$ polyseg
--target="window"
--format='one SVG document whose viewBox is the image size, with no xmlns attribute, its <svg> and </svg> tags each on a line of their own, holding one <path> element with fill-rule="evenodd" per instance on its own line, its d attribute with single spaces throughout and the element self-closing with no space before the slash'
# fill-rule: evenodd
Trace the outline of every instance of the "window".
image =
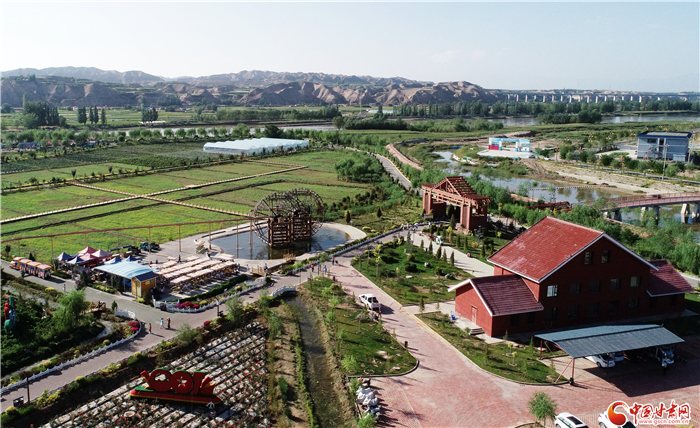
<svg viewBox="0 0 700 428">
<path fill-rule="evenodd" d="M 512 314 L 511 317 L 511 326 L 518 326 L 519 324 L 519 314 Z"/>
<path fill-rule="evenodd" d="M 610 252 L 606 250 L 607 251 L 602 251 L 601 259 L 601 263 L 606 264 L 604 263 L 609 263 L 610 257 Z"/>
<path fill-rule="evenodd" d="M 568 307 L 567 316 L 570 319 L 576 319 L 578 316 L 578 305 L 571 305 Z"/>
<path fill-rule="evenodd" d="M 557 308 L 555 307 L 550 307 L 545 310 L 545 321 L 550 322 L 552 322 L 556 320 L 557 314 Z"/>
<path fill-rule="evenodd" d="M 529 324 L 534 324 L 535 322 L 535 313 L 533 312 L 531 312 L 527 314 L 526 323 Z"/>
<path fill-rule="evenodd" d="M 609 301 L 608 308 L 608 313 L 611 314 L 617 314 L 619 310 L 619 300 L 611 300 L 613 301 Z"/>
<path fill-rule="evenodd" d="M 556 297 L 558 292 L 558 285 L 549 285 L 547 289 L 547 297 Z"/>
<path fill-rule="evenodd" d="M 585 252 L 584 255 L 584 263 L 585 265 L 589 265 L 592 264 L 593 253 L 591 252 Z"/>
<path fill-rule="evenodd" d="M 652 309 L 656 308 L 658 299 L 657 297 L 650 297 L 649 302 L 649 308 Z"/>
<path fill-rule="evenodd" d="M 650 144 L 657 144 L 657 139 L 653 138 L 654 139 L 647 139 L 647 143 Z"/>
<path fill-rule="evenodd" d="M 620 281 L 618 278 L 614 278 L 610 280 L 610 289 L 611 291 L 615 291 L 620 289 Z"/>
<path fill-rule="evenodd" d="M 599 303 L 597 302 L 593 302 L 588 304 L 588 316 L 591 317 L 597 317 L 599 314 Z"/>
<path fill-rule="evenodd" d="M 658 144 L 661 146 L 665 145 L 665 140 L 664 138 L 660 138 L 658 141 Z"/>
<path fill-rule="evenodd" d="M 592 293 L 596 293 L 600 292 L 600 281 L 596 280 L 590 282 L 590 292 Z"/>
<path fill-rule="evenodd" d="M 580 294 L 580 283 L 571 283 L 570 286 L 570 294 L 575 295 Z"/>
<path fill-rule="evenodd" d="M 640 284 L 640 277 L 638 276 L 634 276 L 630 278 L 630 287 L 635 288 L 633 287 L 638 287 Z"/>
<path fill-rule="evenodd" d="M 628 309 L 631 311 L 635 311 L 638 309 L 639 301 L 637 297 L 633 297 L 629 299 L 628 305 Z"/>
</svg>

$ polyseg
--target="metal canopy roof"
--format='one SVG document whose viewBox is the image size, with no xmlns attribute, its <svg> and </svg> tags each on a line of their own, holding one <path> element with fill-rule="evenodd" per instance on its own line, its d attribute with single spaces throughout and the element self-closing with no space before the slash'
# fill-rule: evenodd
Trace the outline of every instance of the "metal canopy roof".
<svg viewBox="0 0 700 428">
<path fill-rule="evenodd" d="M 553 342 L 573 358 L 577 358 L 599 354 L 673 344 L 683 342 L 683 340 L 663 327 L 655 324 L 648 324 L 644 325 L 619 325 L 594 327 L 536 335 L 540 339 Z"/>
<path fill-rule="evenodd" d="M 130 279 L 146 273 L 154 273 L 152 268 L 136 263 L 128 262 L 122 262 L 116 264 L 104 265 L 94 268 L 94 269 L 125 278 Z"/>
</svg>

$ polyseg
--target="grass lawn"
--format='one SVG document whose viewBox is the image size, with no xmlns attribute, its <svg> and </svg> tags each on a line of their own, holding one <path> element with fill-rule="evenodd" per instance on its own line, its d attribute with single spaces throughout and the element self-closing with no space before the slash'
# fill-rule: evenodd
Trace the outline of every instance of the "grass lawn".
<svg viewBox="0 0 700 428">
<path fill-rule="evenodd" d="M 449 261 L 449 254 L 447 261 L 440 259 L 416 246 L 412 248 L 414 260 L 409 261 L 406 253 L 409 248 L 408 244 L 396 240 L 381 245 L 379 253 L 381 260 L 377 263 L 377 251 L 368 251 L 359 259 L 354 261 L 353 266 L 403 305 L 412 305 L 419 304 L 422 299 L 426 303 L 438 301 L 453 300 L 456 293 L 447 291 L 450 286 L 470 277 L 471 275 L 451 265 Z M 451 274 L 455 279 L 445 279 L 446 274 Z M 442 272 L 439 276 L 435 273 L 438 269 Z M 427 268 L 424 263 L 430 263 Z"/>
<path fill-rule="evenodd" d="M 538 360 L 539 351 L 529 346 L 521 346 L 512 349 L 503 343 L 489 345 L 483 341 L 470 335 L 465 331 L 451 324 L 447 315 L 440 313 L 419 314 L 421 319 L 470 359 L 482 368 L 490 372 L 506 378 L 522 382 L 537 383 L 551 383 L 558 377 L 558 373 L 551 367 Z M 543 356 L 549 356 L 548 352 L 543 352 Z M 560 380 L 567 380 L 563 376 Z"/>
<path fill-rule="evenodd" d="M 358 306 L 351 297 L 344 293 L 341 287 L 327 278 L 316 277 L 304 292 L 309 294 L 311 298 L 306 302 L 313 305 L 324 315 L 324 322 L 334 342 L 336 352 L 339 356 L 341 361 L 351 357 L 355 360 L 356 364 L 348 374 L 358 375 L 362 374 L 369 375 L 400 373 L 407 371 L 414 367 L 416 362 L 415 358 L 396 341 L 383 327 L 380 323 L 369 320 L 366 316 L 366 310 Z M 399 366 L 398 370 L 391 369 Z"/>
</svg>

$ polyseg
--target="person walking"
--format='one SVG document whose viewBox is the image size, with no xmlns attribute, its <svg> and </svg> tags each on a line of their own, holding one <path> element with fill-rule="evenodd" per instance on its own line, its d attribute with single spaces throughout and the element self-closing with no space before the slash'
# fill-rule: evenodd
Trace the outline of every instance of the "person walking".
<svg viewBox="0 0 700 428">
<path fill-rule="evenodd" d="M 150 322 L 149 325 L 149 334 L 152 333 L 152 327 Z"/>
<path fill-rule="evenodd" d="M 160 323 L 160 328 L 163 329 L 164 325 L 164 320 L 165 319 L 161 318 Z"/>
<path fill-rule="evenodd" d="M 171 319 L 169 318 L 167 318 L 167 329 L 170 329 L 171 323 Z"/>
<path fill-rule="evenodd" d="M 66 290 L 66 286 L 64 282 L 63 287 L 63 291 L 65 294 Z"/>
<path fill-rule="evenodd" d="M 664 356 L 664 358 L 662 358 L 662 363 L 663 375 L 666 375 L 667 369 L 667 360 Z"/>
</svg>

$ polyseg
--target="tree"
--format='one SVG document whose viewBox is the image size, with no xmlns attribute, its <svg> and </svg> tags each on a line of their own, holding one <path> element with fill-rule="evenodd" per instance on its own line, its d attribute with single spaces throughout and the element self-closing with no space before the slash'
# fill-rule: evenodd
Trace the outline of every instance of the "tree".
<svg viewBox="0 0 700 428">
<path fill-rule="evenodd" d="M 450 256 L 450 262 L 453 267 L 455 265 L 455 261 L 454 252 L 453 250 Z"/>
<path fill-rule="evenodd" d="M 261 293 L 257 303 L 259 311 L 264 315 L 267 315 L 268 311 L 269 311 L 271 298 L 268 290 L 263 290 Z"/>
<path fill-rule="evenodd" d="M 103 107 L 101 111 L 100 120 L 102 126 L 106 125 L 106 109 Z"/>
<path fill-rule="evenodd" d="M 241 300 L 236 296 L 226 301 L 225 305 L 228 311 L 227 317 L 234 325 L 238 325 L 242 324 L 245 312 Z"/>
<path fill-rule="evenodd" d="M 39 117 L 36 114 L 30 113 L 26 114 L 23 114 L 20 120 L 21 125 L 26 129 L 34 129 L 38 128 L 41 124 Z"/>
<path fill-rule="evenodd" d="M 345 220 L 347 224 L 350 224 L 351 220 L 351 214 L 350 210 L 346 210 L 345 213 Z"/>
<path fill-rule="evenodd" d="M 88 119 L 91 124 L 94 124 L 96 121 L 94 113 L 93 107 L 89 107 L 89 114 Z"/>
<path fill-rule="evenodd" d="M 382 216 L 382 211 L 380 207 L 378 207 L 377 210 L 376 214 L 377 218 L 381 218 Z"/>
<path fill-rule="evenodd" d="M 77 115 L 78 123 L 83 124 L 87 123 L 88 118 L 87 115 L 86 108 L 84 107 L 79 107 L 78 110 Z"/>
<path fill-rule="evenodd" d="M 3 103 L 1 108 L 0 112 L 4 114 L 8 114 L 13 113 L 13 109 L 11 105 L 8 103 Z"/>
<path fill-rule="evenodd" d="M 553 421 L 557 413 L 557 404 L 546 392 L 535 392 L 528 401 L 529 413 L 535 417 L 535 422 L 543 426 L 548 419 Z"/>
<path fill-rule="evenodd" d="M 339 130 L 343 128 L 345 123 L 345 119 L 341 116 L 337 116 L 333 118 L 333 125 Z"/>
<path fill-rule="evenodd" d="M 173 130 L 169 128 L 164 130 L 164 136 L 168 139 L 169 139 L 173 138 L 174 134 Z"/>
<path fill-rule="evenodd" d="M 90 303 L 86 300 L 84 291 L 80 290 L 74 290 L 60 296 L 58 302 L 60 306 L 58 310 L 54 314 L 53 320 L 57 328 L 62 331 L 68 331 L 74 329 L 80 322 L 84 313 L 89 309 Z"/>
</svg>

